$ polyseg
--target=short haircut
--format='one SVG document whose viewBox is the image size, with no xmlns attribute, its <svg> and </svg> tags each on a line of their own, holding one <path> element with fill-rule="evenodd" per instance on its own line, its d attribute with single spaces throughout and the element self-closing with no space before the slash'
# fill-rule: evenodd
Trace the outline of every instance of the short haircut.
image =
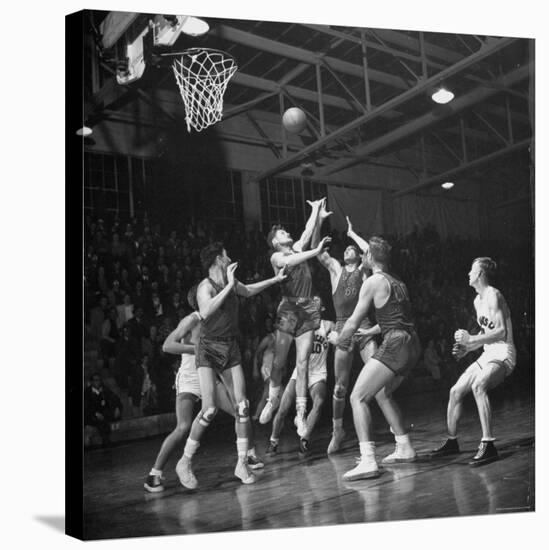
<svg viewBox="0 0 549 550">
<path fill-rule="evenodd" d="M 383 237 L 375 236 L 370 238 L 368 242 L 371 255 L 375 263 L 387 265 L 390 263 L 391 251 L 392 247 Z"/>
<path fill-rule="evenodd" d="M 187 300 L 189 304 L 193 310 L 198 311 L 197 294 L 197 290 L 198 286 L 199 285 L 195 284 L 190 289 L 187 294 Z"/>
<path fill-rule="evenodd" d="M 494 281 L 496 274 L 497 268 L 497 264 L 494 260 L 489 257 L 478 257 L 473 262 L 473 264 L 477 262 L 485 275 L 488 282 L 491 283 Z"/>
<path fill-rule="evenodd" d="M 283 229 L 284 229 L 282 225 L 278 224 L 276 224 L 271 227 L 271 229 L 268 234 L 266 239 L 268 246 L 274 250 L 273 240 L 275 237 L 277 231 Z"/>
<path fill-rule="evenodd" d="M 349 245 L 345 247 L 347 248 L 345 249 L 350 248 L 354 249 L 355 253 L 359 256 L 363 253 L 362 251 L 357 245 L 353 244 L 349 244 Z"/>
<path fill-rule="evenodd" d="M 202 266 L 206 273 L 214 263 L 217 257 L 223 255 L 224 246 L 222 242 L 218 241 L 208 245 L 201 250 L 200 255 Z"/>
</svg>

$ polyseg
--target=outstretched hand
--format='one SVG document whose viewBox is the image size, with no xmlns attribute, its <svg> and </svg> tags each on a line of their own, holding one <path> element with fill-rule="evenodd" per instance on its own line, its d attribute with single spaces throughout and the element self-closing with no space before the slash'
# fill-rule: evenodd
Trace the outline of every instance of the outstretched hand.
<svg viewBox="0 0 549 550">
<path fill-rule="evenodd" d="M 320 242 L 318 246 L 317 247 L 317 251 L 320 253 L 329 245 L 332 239 L 330 236 L 325 236 Z"/>
<path fill-rule="evenodd" d="M 322 204 L 325 199 L 323 199 L 325 198 L 314 201 L 307 200 L 306 202 L 310 205 L 313 211 L 317 210 L 317 212 L 320 208 Z"/>
<path fill-rule="evenodd" d="M 235 262 L 228 265 L 227 270 L 227 281 L 229 286 L 233 286 L 235 283 L 234 273 L 238 266 L 238 262 Z"/>
<path fill-rule="evenodd" d="M 333 212 L 329 211 L 326 210 L 326 198 L 323 198 L 321 204 L 319 214 L 320 219 L 325 219 L 329 217 L 329 216 L 333 214 Z"/>
<path fill-rule="evenodd" d="M 347 230 L 347 236 L 351 236 L 352 233 L 354 233 L 353 230 L 352 224 L 348 216 L 346 216 L 346 220 L 348 225 Z"/>
</svg>

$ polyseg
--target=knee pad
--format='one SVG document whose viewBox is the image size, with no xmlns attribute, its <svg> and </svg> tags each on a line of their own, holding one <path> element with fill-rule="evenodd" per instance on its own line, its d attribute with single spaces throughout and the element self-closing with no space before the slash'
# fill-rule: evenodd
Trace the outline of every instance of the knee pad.
<svg viewBox="0 0 549 550">
<path fill-rule="evenodd" d="M 334 399 L 339 400 L 343 400 L 345 397 L 347 392 L 347 388 L 345 386 L 336 383 L 334 387 L 333 395 Z"/>
<path fill-rule="evenodd" d="M 243 423 L 248 422 L 249 418 L 249 402 L 246 398 L 237 404 L 236 409 L 236 415 L 237 421 Z"/>
<path fill-rule="evenodd" d="M 210 407 L 205 410 L 199 412 L 199 423 L 207 428 L 217 413 L 217 408 L 215 407 Z"/>
</svg>

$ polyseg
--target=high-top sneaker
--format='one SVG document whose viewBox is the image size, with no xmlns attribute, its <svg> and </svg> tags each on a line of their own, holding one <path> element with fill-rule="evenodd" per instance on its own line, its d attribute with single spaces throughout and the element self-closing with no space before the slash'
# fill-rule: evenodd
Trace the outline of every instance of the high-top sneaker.
<svg viewBox="0 0 549 550">
<path fill-rule="evenodd" d="M 196 489 L 197 485 L 198 485 L 197 480 L 192 471 L 191 463 L 191 459 L 183 455 L 176 465 L 175 469 L 181 483 L 185 487 L 189 489 Z"/>
<path fill-rule="evenodd" d="M 472 466 L 477 466 L 495 461 L 499 459 L 498 453 L 494 445 L 493 441 L 486 441 L 482 440 L 479 445 L 478 450 L 476 454 L 468 463 Z"/>
<path fill-rule="evenodd" d="M 258 456 L 254 454 L 248 454 L 247 458 L 247 462 L 248 466 L 251 470 L 254 470 L 264 468 L 264 464 Z"/>
<path fill-rule="evenodd" d="M 255 482 L 256 478 L 250 470 L 246 461 L 239 459 L 237 462 L 234 473 L 235 476 L 241 479 L 242 483 L 247 484 L 251 484 Z"/>
<path fill-rule="evenodd" d="M 153 493 L 160 492 L 164 491 L 163 478 L 159 475 L 153 475 L 149 474 L 146 479 L 144 484 L 144 488 L 149 492 Z"/>
<path fill-rule="evenodd" d="M 275 412 L 278 407 L 280 402 L 280 398 L 268 398 L 259 418 L 259 424 L 266 424 L 270 422 Z"/>
<path fill-rule="evenodd" d="M 394 452 L 382 459 L 382 464 L 388 464 L 405 463 L 414 462 L 417 458 L 416 453 L 412 446 L 396 442 Z"/>
<path fill-rule="evenodd" d="M 352 481 L 362 479 L 366 479 L 379 477 L 380 474 L 378 466 L 374 455 L 365 455 L 357 459 L 357 466 L 343 475 L 343 481 Z"/>
<path fill-rule="evenodd" d="M 327 454 L 331 454 L 336 452 L 340 450 L 343 441 L 345 436 L 345 431 L 341 428 L 334 428 L 331 439 L 327 450 Z"/>
<path fill-rule="evenodd" d="M 442 445 L 430 452 L 430 457 L 438 457 L 461 453 L 460 452 L 459 446 L 456 438 L 452 439 L 453 438 L 448 438 Z"/>
<path fill-rule="evenodd" d="M 275 456 L 277 453 L 278 446 L 278 442 L 275 442 L 271 440 L 270 439 L 269 444 L 265 454 L 270 457 Z"/>
</svg>

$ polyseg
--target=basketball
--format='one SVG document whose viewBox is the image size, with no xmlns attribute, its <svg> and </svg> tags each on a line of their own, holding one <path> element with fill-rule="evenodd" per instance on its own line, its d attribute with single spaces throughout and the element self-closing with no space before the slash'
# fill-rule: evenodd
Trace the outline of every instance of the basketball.
<svg viewBox="0 0 549 550">
<path fill-rule="evenodd" d="M 300 132 L 305 128 L 306 122 L 306 115 L 300 108 L 293 107 L 286 110 L 282 117 L 282 121 L 285 128 L 288 132 L 296 134 Z"/>
</svg>

